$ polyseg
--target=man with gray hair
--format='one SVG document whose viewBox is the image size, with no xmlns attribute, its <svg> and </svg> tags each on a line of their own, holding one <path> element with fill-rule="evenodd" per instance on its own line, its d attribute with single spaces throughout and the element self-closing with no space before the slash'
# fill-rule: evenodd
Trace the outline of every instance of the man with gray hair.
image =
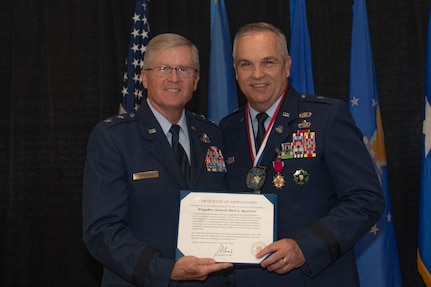
<svg viewBox="0 0 431 287">
<path fill-rule="evenodd" d="M 384 209 L 384 200 L 379 180 L 359 130 L 356 126 L 344 102 L 319 96 L 299 94 L 288 82 L 292 60 L 288 54 L 285 36 L 280 30 L 267 23 L 253 23 L 241 27 L 234 39 L 233 54 L 236 79 L 247 100 L 247 104 L 222 120 L 219 124 L 223 131 L 225 146 L 224 154 L 227 159 L 227 184 L 230 191 L 250 191 L 258 193 L 278 195 L 278 210 L 275 241 L 268 243 L 255 257 L 264 259 L 259 266 L 236 266 L 234 271 L 237 287 L 288 287 L 321 287 L 332 286 L 359 287 L 359 283 L 353 246 L 379 219 Z"/>
<path fill-rule="evenodd" d="M 221 155 L 223 145 L 221 132 L 216 125 L 203 117 L 185 110 L 185 105 L 190 101 L 199 81 L 199 61 L 197 47 L 181 35 L 167 33 L 154 37 L 147 46 L 141 75 L 143 85 L 147 90 L 147 98 L 136 112 L 108 118 L 93 129 L 88 144 L 84 175 L 83 204 L 83 240 L 90 254 L 104 265 L 102 286 L 146 286 L 150 287 L 193 286 L 199 281 L 199 286 L 226 286 L 226 278 L 220 271 L 233 266 L 229 263 L 215 263 L 213 259 L 185 256 L 175 260 L 180 198 L 180 190 L 194 190 L 217 191 L 223 190 L 226 170 L 221 157 L 217 168 L 209 168 L 207 159 L 214 153 Z"/>
</svg>

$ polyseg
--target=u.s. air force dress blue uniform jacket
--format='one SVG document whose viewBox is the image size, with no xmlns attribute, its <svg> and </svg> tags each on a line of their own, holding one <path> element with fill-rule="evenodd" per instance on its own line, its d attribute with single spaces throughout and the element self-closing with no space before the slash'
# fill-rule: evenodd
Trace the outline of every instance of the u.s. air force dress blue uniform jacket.
<svg viewBox="0 0 431 287">
<path fill-rule="evenodd" d="M 237 267 L 235 273 L 236 287 L 273 287 L 277 286 L 312 287 L 325 287 L 329 286 L 346 287 L 359 286 L 353 245 L 378 221 L 384 209 L 384 200 L 378 178 L 368 152 L 363 142 L 361 133 L 356 127 L 345 103 L 339 100 L 299 94 L 290 86 L 287 94 L 281 105 L 271 132 L 260 165 L 266 167 L 267 176 L 260 193 L 278 193 L 278 219 L 277 240 L 283 238 L 293 238 L 299 245 L 306 259 L 305 265 L 284 275 L 277 275 L 259 267 Z M 228 170 L 227 181 L 228 189 L 232 191 L 251 191 L 246 184 L 247 174 L 253 166 L 248 145 L 246 116 L 244 107 L 225 118 L 220 123 L 223 133 L 225 144 L 224 154 Z M 276 175 L 273 164 L 279 154 L 283 156 L 284 166 L 276 182 L 280 189 L 274 186 L 273 180 Z M 289 142 L 298 148 L 289 150 Z"/>
<path fill-rule="evenodd" d="M 90 253 L 105 267 L 101 286 L 189 286 L 195 284 L 191 282 L 181 283 L 170 281 L 170 276 L 174 263 L 176 245 L 180 198 L 179 190 L 196 190 L 223 191 L 225 172 L 213 172 L 207 171 L 205 160 L 209 147 L 223 148 L 222 135 L 220 129 L 202 116 L 186 112 L 187 123 L 189 131 L 191 158 L 190 182 L 187 186 L 170 145 L 164 133 L 145 100 L 142 105 L 136 113 L 113 117 L 98 124 L 91 133 L 88 144 L 84 176 L 83 203 L 83 240 Z M 210 276 L 204 286 L 223 286 L 218 280 L 223 278 L 215 276 Z"/>
</svg>

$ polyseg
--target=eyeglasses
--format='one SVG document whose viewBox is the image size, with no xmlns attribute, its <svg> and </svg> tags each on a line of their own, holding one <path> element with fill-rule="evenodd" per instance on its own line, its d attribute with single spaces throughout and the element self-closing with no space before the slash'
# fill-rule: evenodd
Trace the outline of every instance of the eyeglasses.
<svg viewBox="0 0 431 287">
<path fill-rule="evenodd" d="M 198 71 L 197 69 L 191 67 L 183 66 L 172 67 L 166 66 L 156 66 L 152 68 L 143 69 L 149 71 L 153 71 L 155 76 L 162 77 L 167 77 L 171 75 L 173 70 L 175 70 L 178 77 L 183 78 L 189 78 L 194 76 Z"/>
</svg>

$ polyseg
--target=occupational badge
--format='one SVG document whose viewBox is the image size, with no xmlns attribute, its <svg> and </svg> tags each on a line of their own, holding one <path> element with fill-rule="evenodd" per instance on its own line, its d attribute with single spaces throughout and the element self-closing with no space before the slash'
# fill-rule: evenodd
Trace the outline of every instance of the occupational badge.
<svg viewBox="0 0 431 287">
<path fill-rule="evenodd" d="M 309 176 L 308 172 L 302 169 L 299 169 L 298 171 L 297 169 L 293 175 L 295 183 L 302 185 L 308 182 L 309 180 Z"/>
<path fill-rule="evenodd" d="M 305 129 L 310 127 L 311 126 L 311 122 L 309 122 L 305 120 L 302 122 L 298 123 L 298 128 L 301 129 Z"/>
<path fill-rule="evenodd" d="M 299 114 L 299 118 L 310 118 L 312 116 L 312 112 L 303 112 Z"/>
<path fill-rule="evenodd" d="M 284 162 L 280 160 L 275 160 L 277 161 L 273 161 L 273 166 L 276 173 L 273 178 L 273 180 L 272 182 L 275 188 L 280 189 L 284 186 L 285 186 L 285 181 L 284 177 L 281 173 L 284 166 Z"/>
<path fill-rule="evenodd" d="M 266 167 L 258 166 L 260 167 L 253 167 L 248 173 L 246 179 L 246 183 L 248 188 L 252 189 L 254 193 L 260 193 L 260 189 L 263 185 L 266 179 Z"/>
<path fill-rule="evenodd" d="M 208 135 L 204 133 L 201 137 L 200 140 L 205 143 L 211 143 L 211 141 Z"/>
</svg>

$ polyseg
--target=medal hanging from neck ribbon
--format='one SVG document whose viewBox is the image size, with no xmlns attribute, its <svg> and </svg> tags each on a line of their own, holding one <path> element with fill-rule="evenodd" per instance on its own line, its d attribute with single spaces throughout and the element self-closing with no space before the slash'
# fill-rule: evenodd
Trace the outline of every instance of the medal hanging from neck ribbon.
<svg viewBox="0 0 431 287">
<path fill-rule="evenodd" d="M 246 180 L 247 187 L 253 190 L 254 193 L 260 193 L 260 190 L 264 183 L 266 178 L 266 167 L 260 166 L 263 156 L 264 151 L 271 131 L 274 125 L 274 123 L 282 103 L 283 103 L 288 87 L 287 85 L 284 93 L 273 115 L 267 128 L 261 144 L 257 151 L 254 133 L 253 134 L 252 120 L 249 111 L 249 105 L 247 104 L 245 109 L 246 117 L 247 128 L 250 152 L 253 164 L 253 168 L 248 172 Z"/>
</svg>

